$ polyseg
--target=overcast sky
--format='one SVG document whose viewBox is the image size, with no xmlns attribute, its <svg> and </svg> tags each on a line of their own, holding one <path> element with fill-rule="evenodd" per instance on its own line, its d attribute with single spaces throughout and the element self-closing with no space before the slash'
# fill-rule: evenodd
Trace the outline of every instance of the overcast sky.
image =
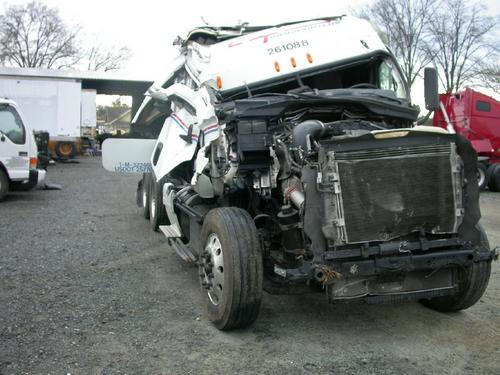
<svg viewBox="0 0 500 375">
<path fill-rule="evenodd" d="M 42 2 L 58 9 L 62 18 L 68 23 L 82 25 L 87 40 L 96 37 L 104 43 L 128 46 L 133 51 L 133 56 L 126 66 L 123 72 L 137 78 L 154 79 L 165 74 L 164 69 L 177 52 L 177 48 L 172 46 L 172 42 L 179 34 L 203 23 L 202 18 L 210 24 L 233 25 L 242 21 L 256 25 L 281 23 L 287 21 L 345 14 L 351 9 L 372 2 L 368 0 L 317 0 L 293 1 L 254 0 L 240 1 L 235 0 L 175 1 L 165 1 L 143 0 L 138 1 L 100 0 L 46 0 Z M 500 0 L 482 0 L 487 5 L 491 14 L 500 14 Z M 27 1 L 3 1 L 4 5 L 25 3 Z"/>
</svg>

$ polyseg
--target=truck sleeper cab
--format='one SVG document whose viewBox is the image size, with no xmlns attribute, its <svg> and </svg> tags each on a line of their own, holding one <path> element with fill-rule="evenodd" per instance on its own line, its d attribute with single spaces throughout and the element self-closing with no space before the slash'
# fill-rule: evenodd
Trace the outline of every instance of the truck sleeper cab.
<svg viewBox="0 0 500 375">
<path fill-rule="evenodd" d="M 332 17 L 267 27 L 204 27 L 193 31 L 180 42 L 181 51 L 166 79 L 154 83 L 132 123 L 136 140 L 107 140 L 103 145 L 103 165 L 110 170 L 127 170 L 144 173 L 137 190 L 137 201 L 154 229 L 164 233 L 171 248 L 183 259 L 198 266 L 200 282 L 205 293 L 209 319 L 221 330 L 247 327 L 257 318 L 263 289 L 270 293 L 326 292 L 331 303 L 362 301 L 371 303 L 419 300 L 438 310 L 453 312 L 475 304 L 486 289 L 495 252 L 490 249 L 480 222 L 476 168 L 477 157 L 469 142 L 460 137 L 437 128 L 414 126 L 419 109 L 411 105 L 406 84 L 397 63 L 367 22 L 350 17 Z"/>
<path fill-rule="evenodd" d="M 434 114 L 432 125 L 446 129 L 450 125 L 454 131 L 470 141 L 478 155 L 478 183 L 481 189 L 487 187 L 492 191 L 500 192 L 500 103 L 493 98 L 476 91 L 470 88 L 466 88 L 465 90 L 455 93 L 440 94 L 440 101 L 443 107 Z M 443 115 L 443 108 L 445 112 L 447 116 Z"/>
<path fill-rule="evenodd" d="M 37 148 L 34 137 L 30 129 L 22 119 L 19 109 L 13 101 L 5 99 L 0 99 L 0 202 L 4 199 L 10 190 L 14 189 L 19 190 L 29 190 L 42 183 L 45 177 L 45 171 L 37 168 L 38 161 L 37 156 Z"/>
</svg>

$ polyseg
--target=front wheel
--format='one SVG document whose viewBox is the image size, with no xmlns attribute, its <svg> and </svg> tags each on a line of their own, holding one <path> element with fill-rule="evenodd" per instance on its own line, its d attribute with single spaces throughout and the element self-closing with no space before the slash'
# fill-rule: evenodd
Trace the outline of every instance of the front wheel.
<svg viewBox="0 0 500 375">
<path fill-rule="evenodd" d="M 433 309 L 444 312 L 452 312 L 466 309 L 477 303 L 484 293 L 488 284 L 491 272 L 491 261 L 477 262 L 466 268 L 458 269 L 459 286 L 457 294 L 448 296 L 434 298 L 429 300 L 422 300 L 423 304 Z M 483 228 L 479 225 L 480 236 L 479 251 L 490 251 L 489 243 Z"/>
<path fill-rule="evenodd" d="M 262 296 L 263 267 L 261 250 L 255 225 L 250 215 L 244 210 L 232 207 L 212 209 L 207 215 L 204 222 L 201 236 L 203 247 L 200 259 L 200 282 L 206 291 L 209 319 L 219 330 L 228 330 L 247 327 L 255 321 L 259 312 Z"/>
</svg>

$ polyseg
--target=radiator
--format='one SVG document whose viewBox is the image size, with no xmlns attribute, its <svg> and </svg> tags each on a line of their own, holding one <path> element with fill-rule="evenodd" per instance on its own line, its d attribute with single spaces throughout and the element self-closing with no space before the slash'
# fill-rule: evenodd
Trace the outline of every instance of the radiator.
<svg viewBox="0 0 500 375">
<path fill-rule="evenodd" d="M 436 233 L 452 233 L 457 231 L 461 216 L 460 162 L 455 150 L 454 143 L 396 146 L 363 150 L 326 151 L 326 161 L 321 175 L 326 178 L 323 186 L 324 206 L 324 224 L 323 231 L 326 237 L 336 245 L 376 241 L 386 241 L 415 232 Z"/>
</svg>

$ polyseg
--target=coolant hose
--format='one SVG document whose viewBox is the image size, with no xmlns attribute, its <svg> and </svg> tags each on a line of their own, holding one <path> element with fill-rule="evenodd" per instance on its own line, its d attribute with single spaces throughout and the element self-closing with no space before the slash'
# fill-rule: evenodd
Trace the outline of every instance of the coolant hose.
<svg viewBox="0 0 500 375">
<path fill-rule="evenodd" d="M 321 121 L 317 120 L 307 120 L 302 122 L 295 126 L 292 133 L 293 137 L 293 145 L 296 147 L 302 147 L 303 149 L 307 149 L 307 137 L 310 135 L 312 139 L 316 139 L 322 135 L 325 129 L 324 125 Z"/>
</svg>

